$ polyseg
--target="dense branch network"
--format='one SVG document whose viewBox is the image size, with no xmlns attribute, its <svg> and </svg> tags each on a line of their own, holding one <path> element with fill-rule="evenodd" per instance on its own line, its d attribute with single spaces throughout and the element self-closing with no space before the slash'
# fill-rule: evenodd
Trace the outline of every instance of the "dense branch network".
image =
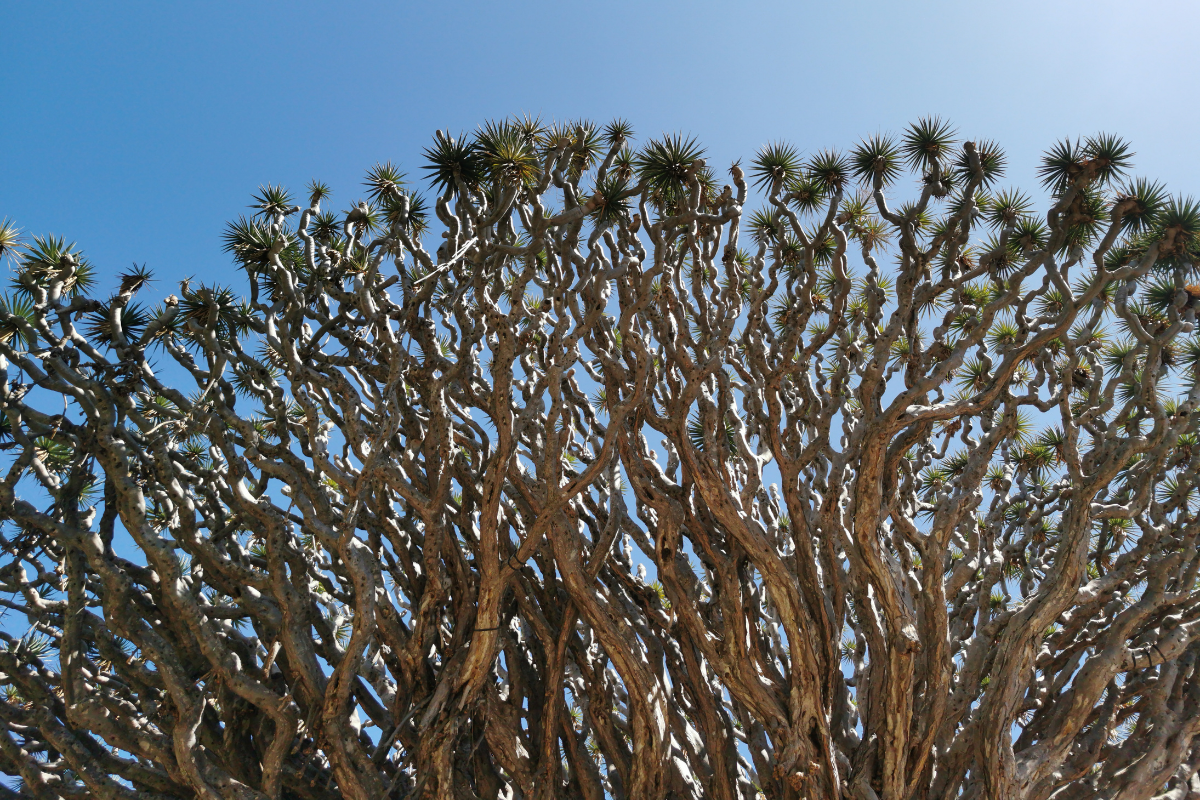
<svg viewBox="0 0 1200 800">
<path fill-rule="evenodd" d="M 788 144 L 767 145 L 723 187 L 694 140 L 668 135 L 633 150 L 630 126 L 515 119 L 455 139 L 440 131 L 425 155 L 432 210 L 390 163 L 369 171 L 366 198 L 342 214 L 326 210 L 328 187 L 315 183 L 304 207 L 279 187 L 262 187 L 253 217 L 230 224 L 226 244 L 245 273 L 245 292 L 189 280 L 154 308 L 136 302 L 151 275 L 131 270 L 108 299 L 94 299 L 95 271 L 72 245 L 0 226 L 0 246 L 14 261 L 13 290 L 0 307 L 0 401 L 4 414 L 0 603 L 29 630 L 0 635 L 0 769 L 20 780 L 0 796 L 50 798 L 400 798 L 641 799 L 1194 798 L 1200 795 L 1200 594 L 1196 486 L 1200 348 L 1194 339 L 1200 207 L 1127 175 L 1130 149 L 1111 135 L 1058 144 L 1042 160 L 1049 210 L 1039 217 L 1029 196 L 999 187 L 1005 156 L 993 142 L 961 142 L 937 119 L 804 159 Z"/>
</svg>

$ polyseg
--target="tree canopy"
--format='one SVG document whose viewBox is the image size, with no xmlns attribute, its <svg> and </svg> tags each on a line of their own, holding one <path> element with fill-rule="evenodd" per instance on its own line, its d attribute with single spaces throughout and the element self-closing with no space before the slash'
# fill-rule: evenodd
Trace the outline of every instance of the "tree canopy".
<svg viewBox="0 0 1200 800">
<path fill-rule="evenodd" d="M 109 279 L 72 243 L 0 222 L 0 253 L 12 263 L 11 289 L 0 302 L 0 593 L 0 771 L 18 779 L 0 797 L 243 800 L 421 799 L 1018 800 L 1200 797 L 1200 524 L 1195 483 L 1200 459 L 1200 341 L 1193 337 L 1200 292 L 1200 204 L 1132 174 L 1131 146 L 1111 134 L 1062 141 L 1044 153 L 1033 195 L 1004 185 L 1004 150 L 931 117 L 838 152 L 770 142 L 724 177 L 694 138 L 672 133 L 637 144 L 630 124 L 511 118 L 456 137 L 440 130 L 409 176 L 389 162 L 368 170 L 362 199 L 337 212 L 321 182 L 300 197 L 266 184 L 223 239 L 241 272 L 233 286 L 186 278 L 164 299 L 145 267 Z"/>
</svg>

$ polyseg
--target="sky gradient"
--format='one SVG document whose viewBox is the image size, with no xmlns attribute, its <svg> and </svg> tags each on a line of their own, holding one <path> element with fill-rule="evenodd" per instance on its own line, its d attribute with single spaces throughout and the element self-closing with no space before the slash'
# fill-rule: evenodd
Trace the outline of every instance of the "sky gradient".
<svg viewBox="0 0 1200 800">
<path fill-rule="evenodd" d="M 897 130 L 923 114 L 941 114 L 967 136 L 998 139 L 1010 155 L 1007 183 L 1033 190 L 1038 155 L 1058 138 L 1112 130 L 1130 139 L 1137 153 L 1135 173 L 1164 180 L 1174 193 L 1200 193 L 1200 165 L 1188 154 L 1200 118 L 1192 48 L 1200 10 L 1185 2 L 1026 2 L 661 3 L 616 1 L 600 4 L 538 2 L 413 4 L 362 2 L 345 9 L 309 2 L 103 3 L 6 3 L 0 69 L 4 113 L 0 131 L 0 211 L 31 234 L 54 233 L 78 242 L 105 277 L 144 261 L 161 279 L 153 293 L 166 295 L 184 275 L 236 282 L 230 258 L 219 250 L 224 222 L 242 213 L 258 183 L 282 183 L 299 194 L 312 177 L 334 186 L 333 207 L 344 208 L 359 196 L 361 176 L 376 161 L 392 159 L 415 177 L 435 128 L 470 131 L 484 120 L 523 112 L 553 118 L 629 119 L 641 142 L 666 130 L 696 135 L 719 170 L 770 140 L 787 139 L 807 153 L 829 146 L 847 148 L 868 133 Z"/>
</svg>

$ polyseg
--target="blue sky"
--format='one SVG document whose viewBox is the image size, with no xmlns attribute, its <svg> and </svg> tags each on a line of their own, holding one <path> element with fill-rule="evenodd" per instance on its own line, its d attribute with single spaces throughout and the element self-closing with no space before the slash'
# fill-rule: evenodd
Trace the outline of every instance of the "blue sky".
<svg viewBox="0 0 1200 800">
<path fill-rule="evenodd" d="M 6 3 L 0 30 L 0 212 L 33 234 L 52 232 L 79 242 L 104 276 L 145 261 L 161 278 L 156 291 L 165 295 L 185 274 L 236 282 L 235 272 L 218 242 L 225 221 L 243 212 L 256 185 L 270 180 L 298 191 L 314 176 L 332 184 L 339 208 L 356 198 L 365 168 L 387 158 L 418 174 L 421 151 L 437 128 L 469 131 L 485 119 L 527 112 L 550 118 L 623 116 L 633 122 L 641 141 L 665 131 L 685 131 L 706 143 L 715 167 L 746 157 L 767 140 L 786 138 L 808 153 L 826 146 L 847 147 L 876 130 L 896 130 L 924 113 L 948 116 L 966 136 L 997 138 L 1010 152 L 1009 181 L 1032 190 L 1038 154 L 1060 137 L 1111 130 L 1133 141 L 1138 173 L 1165 180 L 1176 193 L 1200 193 L 1200 166 L 1190 151 L 1200 117 L 1191 44 L 1200 6 L 1183 2 L 1026 2 L 658 3 L 617 1 L 602 3 L 541 2 L 408 4 L 376 2 Z"/>
</svg>

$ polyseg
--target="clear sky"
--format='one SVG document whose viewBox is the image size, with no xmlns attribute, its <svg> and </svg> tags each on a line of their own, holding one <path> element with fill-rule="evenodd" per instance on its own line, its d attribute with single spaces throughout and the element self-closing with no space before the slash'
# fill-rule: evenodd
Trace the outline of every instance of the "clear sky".
<svg viewBox="0 0 1200 800">
<path fill-rule="evenodd" d="M 630 119 L 641 141 L 665 131 L 688 131 L 707 145 L 714 167 L 751 154 L 765 141 L 782 138 L 809 152 L 828 146 L 847 147 L 877 130 L 896 130 L 924 113 L 948 116 L 965 135 L 998 139 L 1010 153 L 1009 181 L 1032 190 L 1038 154 L 1060 137 L 1114 131 L 1129 138 L 1137 151 L 1136 173 L 1165 180 L 1172 191 L 1200 195 L 1200 165 L 1193 151 L 1199 117 L 1194 43 L 1200 30 L 1200 5 L 1182 0 L 947 2 L 611 2 L 333 3 L 289 2 L 6 2 L 0 17 L 0 217 L 13 218 L 30 233 L 52 232 L 79 242 L 104 276 L 141 261 L 157 271 L 163 295 L 185 274 L 234 282 L 234 270 L 218 244 L 224 221 L 244 212 L 251 192 L 262 182 L 283 183 L 297 192 L 314 176 L 332 184 L 339 208 L 357 198 L 362 172 L 376 161 L 389 159 L 417 175 L 422 151 L 437 127 L 469 131 L 485 119 L 526 112 L 552 118 Z"/>
</svg>

